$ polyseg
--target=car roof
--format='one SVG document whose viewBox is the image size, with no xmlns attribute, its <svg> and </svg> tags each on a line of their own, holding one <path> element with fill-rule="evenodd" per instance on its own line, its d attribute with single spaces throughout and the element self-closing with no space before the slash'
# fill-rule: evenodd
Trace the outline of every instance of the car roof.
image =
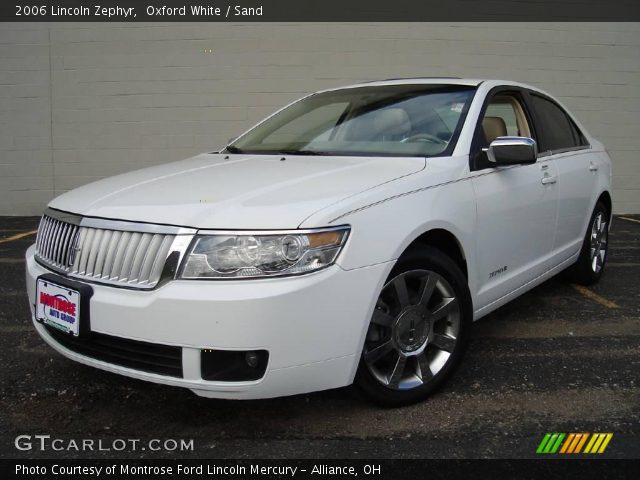
<svg viewBox="0 0 640 480">
<path fill-rule="evenodd" d="M 390 79 L 369 81 L 360 83 L 322 90 L 322 92 L 334 91 L 353 88 L 364 87 L 392 85 L 412 85 L 421 84 L 448 85 L 477 86 L 484 84 L 490 88 L 503 85 L 520 87 L 538 91 L 538 89 L 522 83 L 507 80 L 487 79 L 461 78 L 455 77 L 410 77 L 408 78 L 396 78 Z"/>
<path fill-rule="evenodd" d="M 455 77 L 404 77 L 402 78 L 393 78 L 381 80 L 377 80 L 362 82 L 361 85 L 382 85 L 405 84 L 447 84 L 464 85 L 477 86 L 485 80 L 479 79 L 474 79 Z"/>
</svg>

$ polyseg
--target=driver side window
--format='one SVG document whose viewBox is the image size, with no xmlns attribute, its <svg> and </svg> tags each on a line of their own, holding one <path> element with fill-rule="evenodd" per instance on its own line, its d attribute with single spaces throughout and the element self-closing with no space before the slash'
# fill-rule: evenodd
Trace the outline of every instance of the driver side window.
<svg viewBox="0 0 640 480">
<path fill-rule="evenodd" d="M 531 137 L 531 130 L 526 116 L 520 100 L 516 96 L 509 94 L 501 94 L 493 97 L 488 105 L 484 116 L 482 120 L 482 129 L 485 139 L 485 147 L 498 137 L 505 136 L 510 136 Z"/>
</svg>

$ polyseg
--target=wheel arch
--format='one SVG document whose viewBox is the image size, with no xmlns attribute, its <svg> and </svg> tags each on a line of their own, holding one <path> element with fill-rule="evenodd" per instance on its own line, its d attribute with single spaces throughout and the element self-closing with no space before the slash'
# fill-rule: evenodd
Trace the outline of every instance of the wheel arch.
<svg viewBox="0 0 640 480">
<path fill-rule="evenodd" d="M 601 193 L 596 202 L 596 204 L 601 201 L 605 206 L 607 210 L 609 218 L 610 220 L 612 216 L 612 198 L 610 194 L 610 193 L 606 190 Z"/>
<path fill-rule="evenodd" d="M 468 282 L 469 278 L 467 259 L 463 246 L 459 239 L 449 230 L 442 228 L 433 228 L 422 233 L 409 244 L 403 252 L 403 254 L 413 248 L 417 248 L 421 246 L 429 246 L 440 250 L 455 262 L 461 270 Z"/>
</svg>

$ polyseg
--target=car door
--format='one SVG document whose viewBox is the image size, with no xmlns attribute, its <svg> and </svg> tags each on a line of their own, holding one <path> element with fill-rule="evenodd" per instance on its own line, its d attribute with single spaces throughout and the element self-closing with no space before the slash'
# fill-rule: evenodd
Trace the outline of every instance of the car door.
<svg viewBox="0 0 640 480">
<path fill-rule="evenodd" d="M 524 285 L 545 272 L 554 242 L 558 195 L 556 166 L 550 158 L 541 157 L 535 163 L 497 167 L 488 160 L 483 150 L 498 136 L 522 136 L 536 139 L 536 133 L 523 91 L 515 89 L 504 91 L 499 90 L 491 92 L 477 126 L 471 154 L 472 182 L 476 198 L 477 212 L 476 252 L 477 264 L 477 309 L 487 306 Z"/>
<path fill-rule="evenodd" d="M 596 174 L 601 162 L 600 157 L 592 151 L 584 136 L 563 108 L 551 99 L 536 92 L 531 92 L 530 98 L 536 124 L 538 127 L 540 156 L 554 162 L 557 168 L 558 182 L 558 216 L 555 240 L 553 248 L 553 263 L 558 264 L 568 259 L 580 249 L 584 237 L 585 231 L 595 200 L 597 178 Z"/>
</svg>

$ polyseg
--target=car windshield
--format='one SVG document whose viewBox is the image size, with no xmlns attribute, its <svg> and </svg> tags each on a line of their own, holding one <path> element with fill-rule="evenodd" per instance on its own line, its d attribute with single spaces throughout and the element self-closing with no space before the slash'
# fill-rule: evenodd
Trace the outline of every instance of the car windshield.
<svg viewBox="0 0 640 480">
<path fill-rule="evenodd" d="M 453 149 L 476 87 L 448 85 L 394 85 L 357 87 L 315 94 L 298 101 L 269 118 L 227 146 L 225 151 L 232 153 L 322 155 L 422 156 L 439 156 L 450 154 Z"/>
</svg>

